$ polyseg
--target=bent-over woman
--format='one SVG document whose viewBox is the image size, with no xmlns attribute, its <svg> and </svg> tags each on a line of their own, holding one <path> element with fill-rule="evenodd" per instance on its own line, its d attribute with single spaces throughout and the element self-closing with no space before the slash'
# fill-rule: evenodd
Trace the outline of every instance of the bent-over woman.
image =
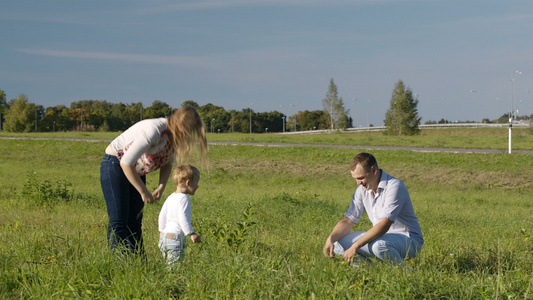
<svg viewBox="0 0 533 300">
<path fill-rule="evenodd" d="M 171 172 L 174 161 L 181 163 L 187 159 L 198 143 L 202 159 L 207 159 L 208 151 L 204 122 L 193 107 L 182 107 L 174 112 L 169 118 L 146 119 L 136 123 L 112 141 L 105 150 L 105 154 L 100 169 L 100 178 L 102 189 L 106 203 L 109 220 L 108 233 L 108 245 L 115 250 L 119 245 L 123 245 L 129 251 L 133 253 L 143 253 L 144 249 L 142 237 L 142 221 L 144 204 L 156 202 L 162 195 Z M 146 186 L 146 174 L 159 170 L 159 186 L 151 193 Z"/>
</svg>

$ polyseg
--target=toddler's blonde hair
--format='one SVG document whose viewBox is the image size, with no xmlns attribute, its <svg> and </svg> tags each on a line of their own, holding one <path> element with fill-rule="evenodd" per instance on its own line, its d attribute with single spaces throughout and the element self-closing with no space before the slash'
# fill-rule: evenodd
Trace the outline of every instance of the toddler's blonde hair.
<svg viewBox="0 0 533 300">
<path fill-rule="evenodd" d="M 187 164 L 184 164 L 179 166 L 174 170 L 172 178 L 174 182 L 177 186 L 182 185 L 188 180 L 192 182 L 194 182 L 199 179 L 200 175 L 200 171 L 195 167 L 191 165 Z"/>
</svg>

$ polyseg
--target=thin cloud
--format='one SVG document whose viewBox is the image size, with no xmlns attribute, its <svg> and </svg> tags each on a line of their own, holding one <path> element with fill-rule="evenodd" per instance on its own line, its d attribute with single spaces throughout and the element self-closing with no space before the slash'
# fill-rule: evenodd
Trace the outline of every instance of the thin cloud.
<svg viewBox="0 0 533 300">
<path fill-rule="evenodd" d="M 187 66 L 206 66 L 207 64 L 204 60 L 197 57 L 185 56 L 150 55 L 138 54 L 115 53 L 103 52 L 70 51 L 64 50 L 42 49 L 15 49 L 15 51 L 28 54 L 46 56 L 69 58 L 90 59 L 107 60 L 124 61 L 154 64 L 167 64 Z"/>
<path fill-rule="evenodd" d="M 234 0 L 216 1 L 208 0 L 206 1 L 196 1 L 175 3 L 171 2 L 167 4 L 163 4 L 158 6 L 155 6 L 151 3 L 149 7 L 143 7 L 142 10 L 138 10 L 138 13 L 143 14 L 166 13 L 170 11 L 182 11 L 205 10 L 238 7 L 267 6 L 302 6 L 325 5 L 331 6 L 334 5 L 349 5 L 367 3 L 381 3 L 386 2 L 397 1 L 399 0 L 360 0 L 356 1 L 352 0 L 274 0 Z"/>
</svg>

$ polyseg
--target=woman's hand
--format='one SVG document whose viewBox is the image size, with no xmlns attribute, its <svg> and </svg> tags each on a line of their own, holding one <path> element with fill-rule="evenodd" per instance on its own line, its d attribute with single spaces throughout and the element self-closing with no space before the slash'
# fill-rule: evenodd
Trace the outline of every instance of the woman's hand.
<svg viewBox="0 0 533 300">
<path fill-rule="evenodd" d="M 155 201 L 159 200 L 163 194 L 164 191 L 172 170 L 172 163 L 168 163 L 168 164 L 161 167 L 160 171 L 159 184 L 152 194 L 153 197 Z"/>
<path fill-rule="evenodd" d="M 154 200 L 154 202 L 160 199 L 163 193 L 165 187 L 161 185 L 159 185 L 158 188 L 156 188 L 152 194 L 152 196 Z"/>
<path fill-rule="evenodd" d="M 144 203 L 150 204 L 155 202 L 156 200 L 154 196 L 150 192 L 147 188 L 143 181 L 141 179 L 140 175 L 138 174 L 133 166 L 126 165 L 121 163 L 120 165 L 123 170 L 126 177 L 139 193 L 141 196 Z"/>
<path fill-rule="evenodd" d="M 140 194 L 144 203 L 149 204 L 154 203 L 157 199 L 149 192 L 145 192 Z"/>
</svg>

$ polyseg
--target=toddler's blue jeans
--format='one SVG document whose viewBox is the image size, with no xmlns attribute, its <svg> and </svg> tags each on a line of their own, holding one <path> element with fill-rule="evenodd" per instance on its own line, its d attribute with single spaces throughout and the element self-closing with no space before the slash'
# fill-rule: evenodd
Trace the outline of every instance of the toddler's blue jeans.
<svg viewBox="0 0 533 300">
<path fill-rule="evenodd" d="M 161 233 L 159 243 L 158 245 L 163 255 L 166 259 L 168 264 L 172 264 L 181 260 L 185 259 L 186 242 L 186 238 L 183 234 L 165 233 Z"/>
</svg>

